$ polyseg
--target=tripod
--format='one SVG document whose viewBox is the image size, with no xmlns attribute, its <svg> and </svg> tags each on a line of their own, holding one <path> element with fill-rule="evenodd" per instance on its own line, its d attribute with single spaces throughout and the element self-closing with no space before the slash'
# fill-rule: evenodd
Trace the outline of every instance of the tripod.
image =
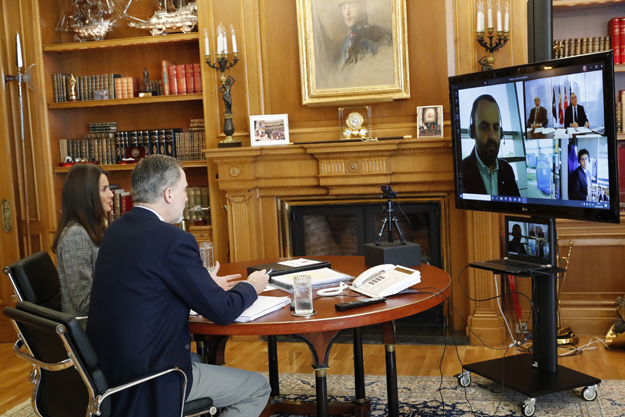
<svg viewBox="0 0 625 417">
<path fill-rule="evenodd" d="M 388 242 L 394 242 L 393 233 L 393 224 L 394 224 L 400 239 L 401 245 L 405 245 L 407 241 L 402 232 L 399 225 L 397 217 L 392 215 L 393 211 L 391 198 L 396 197 L 396 193 L 392 191 L 384 192 L 387 196 L 387 206 L 383 209 L 389 214 L 383 221 L 381 229 L 375 241 L 375 246 L 380 246 L 382 241 L 382 237 L 385 229 L 388 225 Z"/>
</svg>

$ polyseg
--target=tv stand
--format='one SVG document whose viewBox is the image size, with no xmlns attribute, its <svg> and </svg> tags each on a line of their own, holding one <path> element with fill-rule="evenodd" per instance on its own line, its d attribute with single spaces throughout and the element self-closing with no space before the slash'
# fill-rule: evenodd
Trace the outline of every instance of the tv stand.
<svg viewBox="0 0 625 417">
<path fill-rule="evenodd" d="M 583 387 L 582 395 L 585 400 L 591 401 L 597 398 L 597 386 L 602 380 L 570 369 L 557 364 L 557 295 L 556 284 L 557 274 L 566 270 L 557 267 L 557 250 L 550 250 L 551 269 L 534 273 L 532 287 L 536 286 L 536 291 L 532 291 L 534 295 L 534 303 L 536 314 L 533 314 L 533 353 L 517 355 L 465 365 L 462 373 L 457 376 L 460 386 L 468 386 L 471 382 L 471 372 L 491 380 L 528 396 L 522 407 L 522 414 L 527 417 L 535 413 L 536 397 L 576 388 Z M 553 248 L 557 246 L 555 219 L 550 219 L 549 236 Z M 529 273 L 513 274 L 528 277 Z"/>
</svg>

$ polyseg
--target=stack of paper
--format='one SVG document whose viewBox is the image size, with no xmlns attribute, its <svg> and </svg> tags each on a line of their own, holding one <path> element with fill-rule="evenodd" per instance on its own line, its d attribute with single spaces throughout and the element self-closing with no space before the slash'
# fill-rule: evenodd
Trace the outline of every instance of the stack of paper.
<svg viewBox="0 0 625 417">
<path fill-rule="evenodd" d="M 271 277 L 270 282 L 273 285 L 290 292 L 293 292 L 293 280 L 295 276 L 304 274 L 311 276 L 312 288 L 318 288 L 335 284 L 340 282 L 349 280 L 352 278 L 350 275 L 338 272 L 329 268 L 322 268 L 318 269 L 310 270 L 304 272 L 300 272 Z"/>
<path fill-rule="evenodd" d="M 248 322 L 277 310 L 291 303 L 291 299 L 287 296 L 283 297 L 259 296 L 257 300 L 238 317 L 235 321 L 238 322 Z"/>
</svg>

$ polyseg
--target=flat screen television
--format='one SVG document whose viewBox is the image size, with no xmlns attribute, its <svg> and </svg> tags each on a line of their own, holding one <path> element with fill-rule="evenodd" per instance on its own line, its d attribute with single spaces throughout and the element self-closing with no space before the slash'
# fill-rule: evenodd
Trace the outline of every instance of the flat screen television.
<svg viewBox="0 0 625 417">
<path fill-rule="evenodd" d="M 610 51 L 449 77 L 456 206 L 463 209 L 619 223 L 619 208 L 613 55 Z"/>
</svg>

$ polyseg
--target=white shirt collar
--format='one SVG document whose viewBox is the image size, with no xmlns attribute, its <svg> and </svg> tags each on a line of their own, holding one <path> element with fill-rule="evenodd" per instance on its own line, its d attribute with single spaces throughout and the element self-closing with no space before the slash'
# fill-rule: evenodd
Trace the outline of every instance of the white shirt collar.
<svg viewBox="0 0 625 417">
<path fill-rule="evenodd" d="M 133 207 L 137 207 L 148 210 L 152 212 L 162 221 L 164 221 L 164 218 L 156 211 L 151 208 L 144 206 L 140 205 L 136 205 Z"/>
</svg>

